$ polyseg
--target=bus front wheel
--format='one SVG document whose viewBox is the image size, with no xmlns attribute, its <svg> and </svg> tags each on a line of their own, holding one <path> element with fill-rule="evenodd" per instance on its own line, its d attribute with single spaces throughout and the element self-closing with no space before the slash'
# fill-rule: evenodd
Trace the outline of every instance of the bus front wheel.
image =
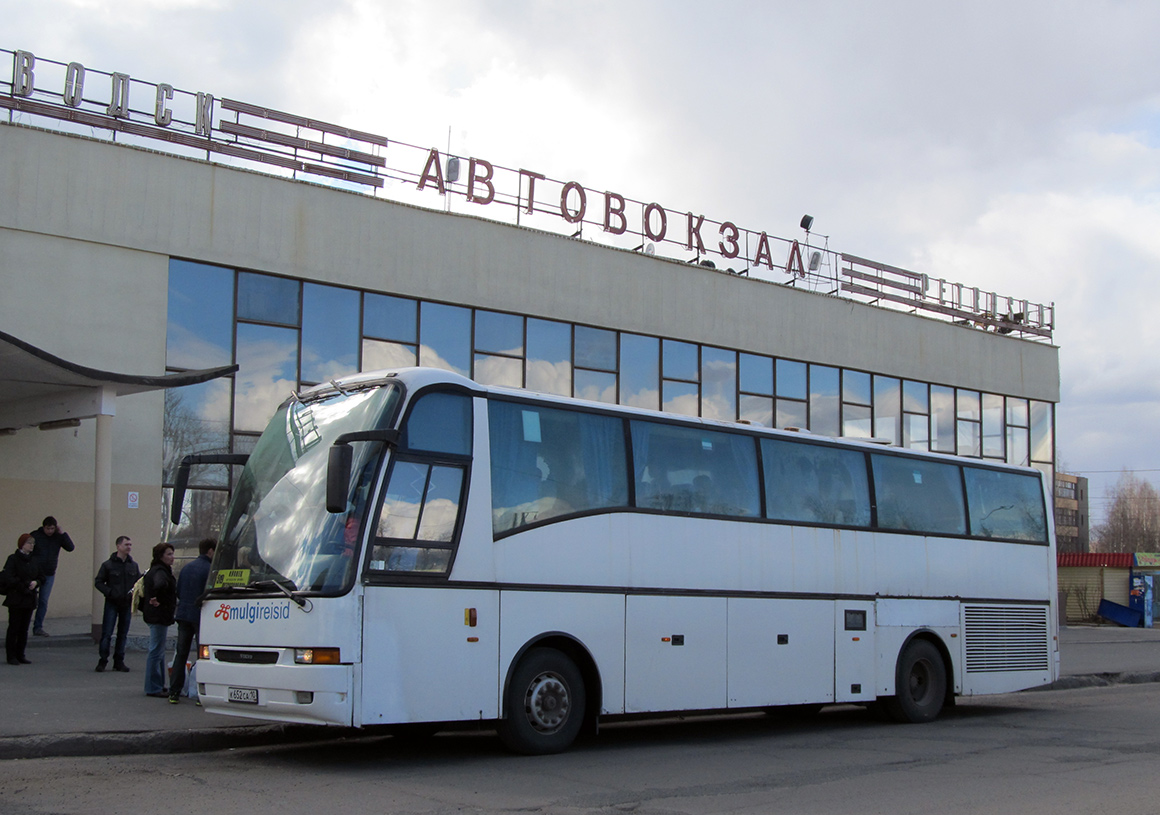
<svg viewBox="0 0 1160 815">
<path fill-rule="evenodd" d="M 884 700 L 886 711 L 894 721 L 906 723 L 919 723 L 928 722 L 936 718 L 942 710 L 946 695 L 946 667 L 937 648 L 927 640 L 915 639 L 906 645 L 900 654 L 896 671 L 896 694 Z"/>
<path fill-rule="evenodd" d="M 521 659 L 513 673 L 506 694 L 506 717 L 499 724 L 498 732 L 505 745 L 514 751 L 529 755 L 551 754 L 566 750 L 577 737 L 583 721 L 586 699 L 585 689 L 579 669 L 564 653 L 552 648 L 533 648 Z"/>
</svg>

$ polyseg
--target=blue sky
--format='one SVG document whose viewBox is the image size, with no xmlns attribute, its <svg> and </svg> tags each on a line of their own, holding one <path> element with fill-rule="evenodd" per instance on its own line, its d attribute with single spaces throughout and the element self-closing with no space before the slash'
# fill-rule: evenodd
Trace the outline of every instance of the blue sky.
<svg viewBox="0 0 1160 815">
<path fill-rule="evenodd" d="M 1057 418 L 1059 460 L 1073 471 L 1091 473 L 1094 514 L 1118 469 L 1160 470 L 1160 321 L 1153 312 L 1160 297 L 1160 4 L 1134 0 L 1078 2 L 768 2 L 457 0 L 319 2 L 256 0 L 0 0 L 4 49 L 28 49 L 41 56 L 300 113 L 417 144 L 446 146 L 450 131 L 453 151 L 546 174 L 791 237 L 805 211 L 837 250 L 1057 307 L 1056 343 L 1061 347 L 1062 399 Z"/>
</svg>

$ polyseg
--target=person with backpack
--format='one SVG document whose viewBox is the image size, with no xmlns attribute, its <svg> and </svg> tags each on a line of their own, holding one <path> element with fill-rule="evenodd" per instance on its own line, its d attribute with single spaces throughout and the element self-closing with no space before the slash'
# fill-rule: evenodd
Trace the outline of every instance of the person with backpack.
<svg viewBox="0 0 1160 815">
<path fill-rule="evenodd" d="M 200 599 L 205 590 L 211 568 L 212 558 L 216 549 L 216 539 L 208 538 L 199 542 L 199 557 L 186 565 L 181 571 L 177 582 L 178 603 L 175 615 L 178 631 L 170 687 L 169 700 L 170 704 L 177 704 L 186 681 L 186 665 L 192 643 L 198 635 L 200 619 Z"/>
<path fill-rule="evenodd" d="M 105 596 L 99 652 L 99 659 L 95 671 L 102 672 L 107 668 L 111 640 L 116 629 L 113 669 L 117 671 L 130 672 L 125 660 L 126 643 L 133 610 L 131 600 L 134 585 L 141 575 L 138 565 L 131 557 L 132 540 L 127 536 L 119 536 L 116 540 L 116 550 L 107 561 L 103 562 L 94 581 L 95 588 Z"/>
<path fill-rule="evenodd" d="M 161 542 L 154 546 L 151 565 L 143 580 L 142 615 L 150 630 L 150 641 L 146 661 L 144 689 L 146 696 L 168 698 L 168 689 L 166 685 L 165 652 L 168 629 L 174 622 L 177 599 L 176 580 L 173 574 L 174 548 L 171 543 Z"/>
</svg>

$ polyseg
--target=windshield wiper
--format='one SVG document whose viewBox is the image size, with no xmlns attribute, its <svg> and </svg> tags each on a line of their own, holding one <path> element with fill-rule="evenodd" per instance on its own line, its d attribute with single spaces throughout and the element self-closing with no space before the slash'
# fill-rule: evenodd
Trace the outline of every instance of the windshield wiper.
<svg viewBox="0 0 1160 815">
<path fill-rule="evenodd" d="M 255 581 L 245 587 L 257 590 L 264 588 L 272 587 L 276 588 L 301 607 L 305 606 L 307 601 L 297 595 L 297 588 L 293 581 L 285 580 L 292 588 L 287 588 L 281 581 L 271 579 L 269 580 Z"/>
<path fill-rule="evenodd" d="M 261 592 L 272 587 L 276 588 L 301 607 L 306 606 L 307 600 L 296 595 L 298 590 L 292 581 L 286 581 L 293 588 L 288 588 L 281 581 L 270 579 L 251 582 L 245 585 L 222 586 L 215 589 L 216 590 Z"/>
</svg>

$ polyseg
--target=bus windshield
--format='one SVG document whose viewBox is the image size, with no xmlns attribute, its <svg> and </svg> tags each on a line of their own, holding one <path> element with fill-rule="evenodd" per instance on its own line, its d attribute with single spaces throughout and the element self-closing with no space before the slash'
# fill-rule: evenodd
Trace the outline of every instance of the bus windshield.
<svg viewBox="0 0 1160 815">
<path fill-rule="evenodd" d="M 382 442 L 356 442 L 346 512 L 333 514 L 326 511 L 326 483 L 329 450 L 336 437 L 347 432 L 389 427 L 401 395 L 398 385 L 378 383 L 369 388 L 328 391 L 308 401 L 290 400 L 279 409 L 259 439 L 237 483 L 209 579 L 210 590 L 266 590 L 316 593 L 330 595 L 345 593 L 352 586 L 367 505 L 384 446 Z"/>
</svg>

